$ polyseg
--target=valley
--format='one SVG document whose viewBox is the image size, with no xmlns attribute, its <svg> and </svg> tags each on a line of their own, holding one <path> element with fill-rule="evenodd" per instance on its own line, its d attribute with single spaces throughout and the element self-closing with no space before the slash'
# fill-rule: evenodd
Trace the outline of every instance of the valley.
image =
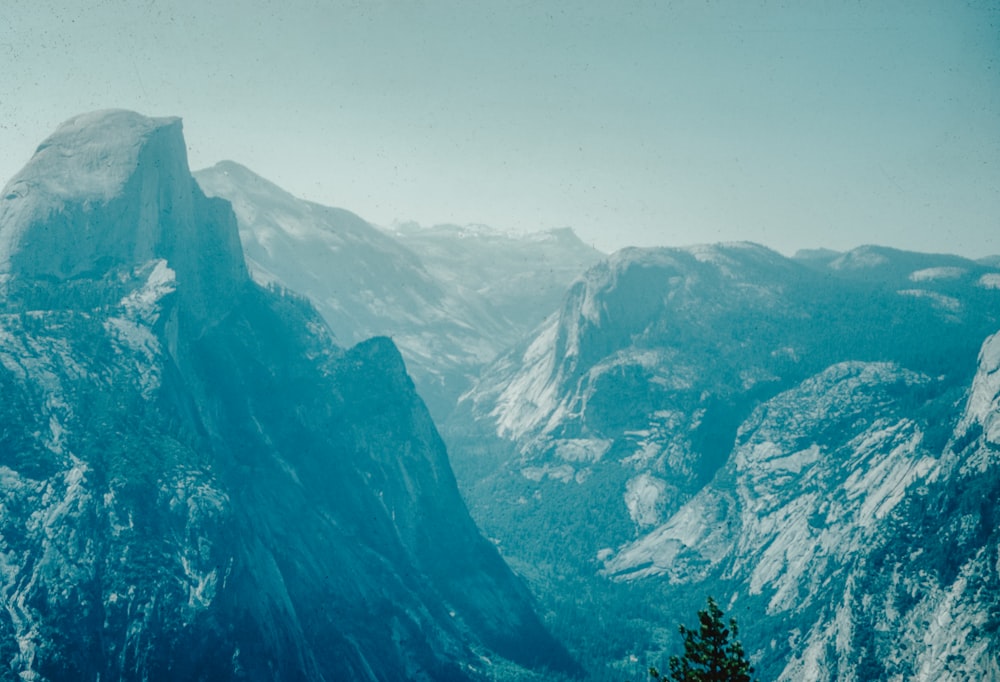
<svg viewBox="0 0 1000 682">
<path fill-rule="evenodd" d="M 865 245 L 843 252 L 819 250 L 788 256 L 749 242 L 596 251 L 567 228 L 517 235 L 478 225 L 372 225 L 353 212 L 301 200 L 236 162 L 190 172 L 180 120 L 113 110 L 77 116 L 46 140 L 0 198 L 0 626 L 1 679 L 426 680 L 641 679 L 680 647 L 676 629 L 712 596 L 739 621 L 743 644 L 761 680 L 974 680 L 1000 678 L 1000 269 L 997 262 Z"/>
</svg>

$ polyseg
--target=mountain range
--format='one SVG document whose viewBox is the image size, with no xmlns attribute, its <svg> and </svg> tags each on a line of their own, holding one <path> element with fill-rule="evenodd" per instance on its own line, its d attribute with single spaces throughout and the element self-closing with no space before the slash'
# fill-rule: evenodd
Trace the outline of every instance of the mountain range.
<svg viewBox="0 0 1000 682">
<path fill-rule="evenodd" d="M 180 120 L 109 110 L 75 117 L 48 138 L 0 196 L 0 656 L 0 680 L 316 680 L 641 679 L 681 648 L 677 632 L 711 596 L 739 622 L 741 638 L 761 680 L 1000 680 L 1000 262 L 865 246 L 845 252 L 814 249 L 788 257 L 752 243 L 625 249 L 606 256 L 583 244 L 569 228 L 516 236 L 482 226 L 372 225 L 351 212 L 298 199 L 241 165 L 227 161 L 191 174 Z"/>
<path fill-rule="evenodd" d="M 477 679 L 536 668 L 575 671 L 575 664 L 534 615 L 532 597 L 475 527 L 458 493 L 443 443 L 391 340 L 378 336 L 346 349 L 334 343 L 327 326 L 304 297 L 253 283 L 244 260 L 236 217 L 229 202 L 204 196 L 188 168 L 180 120 L 110 110 L 75 117 L 46 140 L 0 198 L 0 518 L 0 678 L 29 680 L 170 679 L 212 680 Z"/>
<path fill-rule="evenodd" d="M 578 650 L 604 646 L 606 659 L 654 658 L 680 643 L 655 629 L 712 595 L 739 616 L 762 680 L 985 679 L 996 674 L 998 618 L 996 468 L 996 332 L 1000 325 L 1000 272 L 993 265 L 957 258 L 865 246 L 844 254 L 814 253 L 791 259 L 752 243 L 683 248 L 629 249 L 614 254 L 572 285 L 561 307 L 542 327 L 493 363 L 461 401 L 446 429 L 456 473 L 476 521 L 557 614 L 554 627 Z M 581 616 L 597 610 L 641 627 L 620 630 L 636 642 L 597 637 Z"/>
<path fill-rule="evenodd" d="M 974 679 L 997 665 L 990 635 L 995 606 L 956 608 L 956 574 L 989 574 L 981 565 L 991 541 L 979 536 L 962 557 L 939 558 L 907 578 L 908 589 L 884 615 L 871 607 L 871 595 L 850 592 L 856 580 L 885 588 L 907 562 L 900 553 L 940 553 L 951 532 L 925 519 L 930 502 L 951 506 L 968 480 L 956 475 L 956 442 L 974 459 L 988 446 L 957 431 L 967 420 L 960 407 L 976 383 L 979 346 L 997 329 L 997 263 L 869 246 L 842 253 L 816 249 L 787 258 L 754 244 L 707 245 L 682 249 L 625 249 L 595 264 L 567 233 L 546 233 L 533 239 L 569 253 L 531 258 L 532 239 L 512 239 L 487 228 L 402 224 L 383 232 L 417 256 L 422 270 L 446 292 L 478 295 L 480 317 L 455 313 L 470 329 L 488 330 L 494 345 L 439 385 L 437 411 L 460 484 L 476 520 L 546 606 L 551 626 L 590 667 L 633 674 L 677 644 L 671 625 L 698 606 L 697 594 L 726 595 L 726 605 L 747 617 L 756 665 L 770 679 Z M 425 338 L 452 338 L 452 349 L 473 348 L 439 322 L 462 308 L 456 297 L 436 308 L 409 307 L 427 322 Z M 387 310 L 404 285 L 388 277 L 373 309 Z M 962 627 L 927 628 L 923 618 L 944 608 L 953 610 L 941 618 Z M 411 348 L 407 365 L 416 368 L 437 356 Z M 320 301 L 314 289 L 279 276 L 275 280 Z M 535 274 L 530 287 L 519 287 L 518 262 Z M 989 529 L 996 512 L 986 509 L 975 523 Z M 889 550 L 896 551 L 892 579 L 886 577 Z M 434 395 L 433 382 L 417 380 L 420 391 Z M 989 468 L 974 488 L 990 488 Z M 880 573 L 868 567 L 873 555 L 884 563 Z M 900 528 L 926 525 L 924 536 Z M 920 580 L 933 574 L 934 590 Z M 561 298 L 552 293 L 572 281 Z"/>
</svg>

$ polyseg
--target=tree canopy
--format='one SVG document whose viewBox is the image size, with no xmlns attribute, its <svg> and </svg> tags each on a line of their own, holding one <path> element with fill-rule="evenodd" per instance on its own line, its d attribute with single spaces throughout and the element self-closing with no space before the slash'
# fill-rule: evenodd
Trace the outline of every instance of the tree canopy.
<svg viewBox="0 0 1000 682">
<path fill-rule="evenodd" d="M 708 597 L 706 610 L 698 611 L 699 625 L 697 629 L 690 629 L 681 624 L 678 628 L 683 639 L 684 651 L 682 656 L 671 656 L 669 660 L 669 673 L 666 677 L 655 668 L 650 668 L 650 675 L 655 680 L 670 680 L 674 682 L 752 682 L 751 674 L 755 671 L 745 655 L 742 645 L 738 640 L 738 627 L 735 619 L 730 617 L 727 628 L 723 618 L 723 613 L 712 597 Z"/>
</svg>

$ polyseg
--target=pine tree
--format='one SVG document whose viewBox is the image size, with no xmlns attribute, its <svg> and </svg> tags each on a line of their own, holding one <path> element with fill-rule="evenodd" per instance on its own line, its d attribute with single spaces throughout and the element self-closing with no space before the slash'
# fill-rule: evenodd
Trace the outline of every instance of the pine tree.
<svg viewBox="0 0 1000 682">
<path fill-rule="evenodd" d="M 751 682 L 752 667 L 746 657 L 741 643 L 737 640 L 738 628 L 735 619 L 730 618 L 728 629 L 724 625 L 723 614 L 712 597 L 708 597 L 706 610 L 698 612 L 699 627 L 696 631 L 681 625 L 679 629 L 684 641 L 684 653 L 682 657 L 671 656 L 669 660 L 669 678 L 665 677 L 655 668 L 650 668 L 650 675 L 655 680 L 671 680 L 675 682 Z"/>
</svg>

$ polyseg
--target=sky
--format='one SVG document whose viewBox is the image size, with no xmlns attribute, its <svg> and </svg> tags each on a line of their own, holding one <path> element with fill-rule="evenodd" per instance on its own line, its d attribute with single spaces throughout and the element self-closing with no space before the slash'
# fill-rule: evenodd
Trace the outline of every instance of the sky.
<svg viewBox="0 0 1000 682">
<path fill-rule="evenodd" d="M 78 113 L 107 107 L 183 117 L 190 162 L 195 170 L 225 159 L 236 160 L 302 198 L 349 209 L 371 222 L 478 223 L 517 232 L 572 226 L 583 240 L 607 252 L 623 247 L 750 240 L 790 254 L 801 248 L 849 249 L 864 243 L 977 257 L 1000 253 L 1000 0 L 731 2 L 411 0 L 95 0 L 4 0 L 0 27 L 0 184 L 11 178 L 58 123 Z"/>
</svg>

